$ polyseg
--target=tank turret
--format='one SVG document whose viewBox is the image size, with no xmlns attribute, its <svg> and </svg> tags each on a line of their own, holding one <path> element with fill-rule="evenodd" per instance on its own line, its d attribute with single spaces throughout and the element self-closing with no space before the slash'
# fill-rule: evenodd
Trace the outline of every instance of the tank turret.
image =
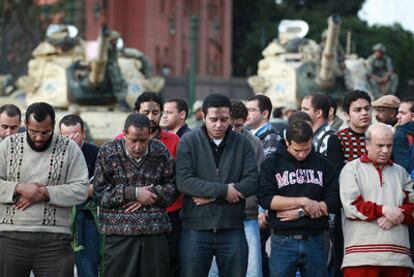
<svg viewBox="0 0 414 277">
<path fill-rule="evenodd" d="M 41 42 L 32 53 L 33 57 L 28 64 L 28 74 L 19 78 L 16 83 L 18 90 L 0 95 L 0 105 L 8 103 L 16 104 L 23 110 L 32 103 L 41 101 L 49 103 L 57 109 L 57 119 L 67 114 L 71 105 L 77 105 L 82 117 L 88 124 L 90 132 L 96 143 L 100 144 L 115 137 L 121 131 L 124 121 L 134 104 L 135 100 L 144 90 L 149 89 L 159 93 L 165 83 L 163 78 L 149 76 L 150 65 L 144 54 L 133 48 L 124 48 L 122 43 L 116 46 L 117 41 L 122 41 L 119 33 L 103 28 L 99 35 L 98 42 L 91 41 L 86 43 L 78 37 L 77 29 L 73 26 L 59 24 L 48 27 L 45 41 Z"/>
<path fill-rule="evenodd" d="M 96 58 L 92 60 L 90 66 L 91 70 L 89 74 L 89 81 L 91 86 L 96 87 L 102 83 L 104 79 L 108 56 L 108 40 L 109 36 L 108 32 L 106 28 L 102 28 L 99 34 L 97 42 L 97 51 Z"/>
<path fill-rule="evenodd" d="M 319 85 L 323 88 L 329 89 L 335 87 L 335 79 L 334 68 L 337 57 L 338 37 L 339 37 L 340 29 L 341 19 L 339 15 L 331 15 L 328 20 L 328 27 L 326 37 L 325 45 L 322 53 L 320 70 L 319 71 L 319 75 L 317 80 Z"/>
<path fill-rule="evenodd" d="M 355 54 L 346 56 L 339 43 L 339 36 L 341 20 L 339 15 L 331 15 L 328 20 L 328 28 L 320 44 L 305 37 L 309 28 L 306 22 L 299 20 L 282 20 L 279 26 L 279 37 L 275 39 L 262 51 L 263 57 L 258 63 L 257 75 L 250 76 L 247 81 L 255 93 L 268 95 L 274 106 L 282 106 L 292 103 L 299 104 L 303 97 L 312 93 L 319 92 L 325 93 L 334 98 L 341 99 L 343 94 L 349 89 L 361 89 L 365 90 L 368 86 L 365 76 L 365 68 L 363 59 L 357 58 Z"/>
</svg>

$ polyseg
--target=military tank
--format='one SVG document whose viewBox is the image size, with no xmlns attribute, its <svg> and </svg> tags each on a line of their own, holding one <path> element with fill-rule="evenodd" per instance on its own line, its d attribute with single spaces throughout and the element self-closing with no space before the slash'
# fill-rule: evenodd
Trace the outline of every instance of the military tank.
<svg viewBox="0 0 414 277">
<path fill-rule="evenodd" d="M 328 18 L 328 28 L 325 33 L 324 40 L 319 44 L 313 40 L 305 38 L 309 28 L 308 24 L 301 20 L 282 20 L 279 26 L 279 37 L 268 44 L 262 52 L 264 58 L 258 62 L 258 68 L 257 75 L 248 77 L 248 83 L 256 94 L 265 94 L 271 99 L 274 106 L 286 106 L 299 105 L 302 98 L 314 92 L 323 92 L 336 99 L 341 100 L 345 91 L 353 89 L 360 89 L 368 91 L 369 87 L 366 78 L 366 72 L 364 60 L 349 52 L 343 57 L 339 57 L 340 47 L 338 42 L 341 20 L 339 15 L 333 15 Z"/>
<path fill-rule="evenodd" d="M 139 94 L 148 89 L 157 92 L 161 90 L 164 84 L 164 79 L 160 77 L 150 77 L 145 67 L 149 65 L 144 55 L 136 49 L 122 47 L 121 38 L 117 32 L 110 32 L 105 26 L 101 29 L 97 42 L 92 43 L 93 47 L 87 47 L 87 43 L 80 39 L 76 27 L 67 25 L 53 24 L 48 27 L 46 34 L 46 40 L 40 43 L 32 52 L 33 57 L 28 64 L 28 73 L 17 81 L 18 90 L 8 95 L 0 97 L 0 104 L 11 103 L 16 104 L 24 111 L 27 106 L 34 102 L 45 101 L 56 107 L 58 117 L 65 115 L 75 106 L 89 127 L 89 131 L 96 143 L 100 144 L 115 137 L 122 128 L 124 120 L 133 107 L 134 102 Z M 92 57 L 88 56 L 86 52 L 92 52 Z"/>
</svg>

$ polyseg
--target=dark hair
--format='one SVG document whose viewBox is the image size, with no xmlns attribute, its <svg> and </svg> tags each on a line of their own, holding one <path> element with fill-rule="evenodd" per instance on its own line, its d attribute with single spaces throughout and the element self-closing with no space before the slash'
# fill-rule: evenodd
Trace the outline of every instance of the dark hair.
<svg viewBox="0 0 414 277">
<path fill-rule="evenodd" d="M 364 99 L 368 101 L 371 106 L 371 99 L 367 92 L 360 90 L 354 90 L 345 94 L 343 105 L 343 111 L 349 114 L 349 111 L 351 104 L 359 99 Z"/>
<path fill-rule="evenodd" d="M 16 105 L 12 104 L 6 104 L 0 107 L 0 114 L 7 113 L 5 114 L 9 117 L 14 117 L 18 116 L 20 121 L 21 117 L 21 112 L 19 108 Z"/>
<path fill-rule="evenodd" d="M 62 124 L 66 126 L 74 126 L 78 124 L 79 123 L 83 132 L 84 128 L 84 122 L 80 116 L 74 114 L 70 114 L 65 116 L 60 120 L 59 125 L 59 129 L 60 129 Z"/>
<path fill-rule="evenodd" d="M 52 106 L 47 103 L 43 102 L 37 102 L 32 104 L 27 108 L 25 117 L 26 123 L 28 123 L 31 115 L 33 115 L 33 118 L 38 122 L 43 122 L 49 116 L 51 119 L 53 127 L 55 124 L 55 112 Z"/>
<path fill-rule="evenodd" d="M 328 119 L 330 106 L 330 102 L 328 97 L 325 94 L 321 93 L 314 93 L 306 97 L 303 99 L 310 98 L 310 102 L 312 107 L 315 112 L 318 110 L 322 110 L 322 115 L 324 120 Z"/>
<path fill-rule="evenodd" d="M 307 123 L 303 121 L 295 121 L 291 123 L 288 126 L 286 134 L 286 140 L 289 142 L 293 141 L 297 143 L 303 143 L 307 142 L 313 138 L 313 132 L 311 126 Z"/>
<path fill-rule="evenodd" d="M 240 119 L 240 118 L 246 121 L 248 115 L 248 111 L 247 108 L 243 102 L 238 100 L 235 100 L 231 101 L 231 118 L 236 119 Z"/>
<path fill-rule="evenodd" d="M 215 108 L 222 107 L 226 107 L 230 109 L 231 112 L 231 103 L 228 97 L 224 95 L 216 93 L 212 94 L 211 94 L 204 99 L 202 109 L 205 117 L 207 115 L 208 109 L 208 108 L 215 107 Z"/>
<path fill-rule="evenodd" d="M 187 103 L 183 99 L 177 98 L 173 98 L 168 100 L 164 103 L 176 103 L 176 106 L 179 113 L 183 111 L 185 112 L 185 119 L 187 119 L 189 111 L 189 109 Z"/>
<path fill-rule="evenodd" d="M 142 103 L 147 102 L 155 102 L 160 106 L 160 110 L 162 113 L 163 109 L 163 101 L 162 97 L 158 94 L 154 92 L 144 92 L 139 96 L 138 96 L 135 102 L 134 109 L 138 112 Z"/>
<path fill-rule="evenodd" d="M 312 122 L 311 117 L 305 112 L 300 111 L 296 111 L 289 119 L 288 124 L 292 124 L 292 123 L 297 121 Z"/>
<path fill-rule="evenodd" d="M 407 97 L 403 99 L 402 99 L 401 103 L 407 103 L 411 104 L 410 111 L 412 113 L 414 113 L 414 97 L 412 96 L 408 97 Z"/>
<path fill-rule="evenodd" d="M 150 121 L 146 115 L 135 113 L 131 113 L 126 119 L 124 125 L 124 131 L 127 132 L 128 132 L 129 127 L 132 126 L 136 128 L 146 128 L 150 129 Z"/>
<path fill-rule="evenodd" d="M 334 109 L 333 115 L 335 116 L 337 111 L 338 101 L 332 97 L 329 97 L 328 95 L 330 105 L 331 106 L 329 107 Z"/>
<path fill-rule="evenodd" d="M 274 119 L 275 118 L 283 118 L 283 109 L 285 108 L 281 107 L 277 107 L 279 108 L 274 108 L 273 111 L 272 115 Z"/>
<path fill-rule="evenodd" d="M 272 104 L 270 98 L 264 95 L 256 95 L 248 99 L 249 102 L 257 100 L 259 104 L 259 108 L 261 113 L 262 113 L 266 110 L 268 110 L 268 121 L 270 118 L 270 116 L 272 112 Z"/>
</svg>

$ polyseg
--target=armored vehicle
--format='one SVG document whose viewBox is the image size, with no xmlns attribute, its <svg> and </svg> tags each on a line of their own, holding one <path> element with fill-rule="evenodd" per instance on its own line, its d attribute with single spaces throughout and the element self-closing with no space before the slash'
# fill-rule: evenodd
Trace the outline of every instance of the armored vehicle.
<svg viewBox="0 0 414 277">
<path fill-rule="evenodd" d="M 323 92 L 336 99 L 341 99 L 343 94 L 349 89 L 362 89 L 368 91 L 368 84 L 366 80 L 366 71 L 364 60 L 350 54 L 345 55 L 338 42 L 341 20 L 338 15 L 331 15 L 328 20 L 328 29 L 324 33 L 322 42 L 319 44 L 312 40 L 304 38 L 310 28 L 306 22 L 299 20 L 282 20 L 279 26 L 279 37 L 273 41 L 262 51 L 263 59 L 259 61 L 257 74 L 248 78 L 248 82 L 256 94 L 265 94 L 271 99 L 274 106 L 290 106 L 299 104 L 303 97 L 314 92 Z"/>
<path fill-rule="evenodd" d="M 32 52 L 33 58 L 28 62 L 28 74 L 20 78 L 17 83 L 19 89 L 10 95 L 0 97 L 0 103 L 12 103 L 24 108 L 34 102 L 43 101 L 47 102 L 54 106 L 58 112 L 58 117 L 67 114 L 74 105 L 89 126 L 91 135 L 98 144 L 113 138 L 121 131 L 124 120 L 133 107 L 134 102 L 137 96 L 146 89 L 158 92 L 162 89 L 164 81 L 161 77 L 151 77 L 144 70 L 148 63 L 143 54 L 136 49 L 124 48 L 118 32 L 110 32 L 107 28 L 103 27 L 96 42 L 88 44 L 78 37 L 78 30 L 73 26 L 52 24 L 48 27 L 45 41 L 41 42 Z"/>
</svg>

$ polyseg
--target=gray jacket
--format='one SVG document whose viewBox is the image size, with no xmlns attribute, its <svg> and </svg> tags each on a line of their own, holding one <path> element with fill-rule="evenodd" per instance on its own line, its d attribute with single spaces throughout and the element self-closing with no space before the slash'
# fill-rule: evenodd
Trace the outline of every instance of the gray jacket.
<svg viewBox="0 0 414 277">
<path fill-rule="evenodd" d="M 178 190 L 183 193 L 183 202 L 181 212 L 181 216 L 184 228 L 199 230 L 206 230 L 234 228 L 244 229 L 243 221 L 245 218 L 245 201 L 241 201 L 235 204 L 231 204 L 226 201 L 228 184 L 235 183 L 235 188 L 246 197 L 256 194 L 258 187 L 258 173 L 257 164 L 254 151 L 252 145 L 243 135 L 230 131 L 225 139 L 226 144 L 217 169 L 207 135 L 202 129 L 196 129 L 181 138 L 178 148 L 176 161 L 177 183 Z M 214 198 L 216 200 L 206 205 L 197 206 L 193 203 L 192 197 Z"/>
<path fill-rule="evenodd" d="M 256 159 L 257 163 L 258 169 L 260 169 L 260 166 L 265 159 L 265 156 L 263 148 L 260 139 L 249 132 L 247 131 L 243 131 L 242 134 L 249 140 L 252 145 L 254 149 Z M 256 219 L 257 221 L 258 213 L 258 206 L 257 197 L 258 196 L 254 195 L 247 198 L 246 199 L 246 215 L 247 219 Z"/>
</svg>

